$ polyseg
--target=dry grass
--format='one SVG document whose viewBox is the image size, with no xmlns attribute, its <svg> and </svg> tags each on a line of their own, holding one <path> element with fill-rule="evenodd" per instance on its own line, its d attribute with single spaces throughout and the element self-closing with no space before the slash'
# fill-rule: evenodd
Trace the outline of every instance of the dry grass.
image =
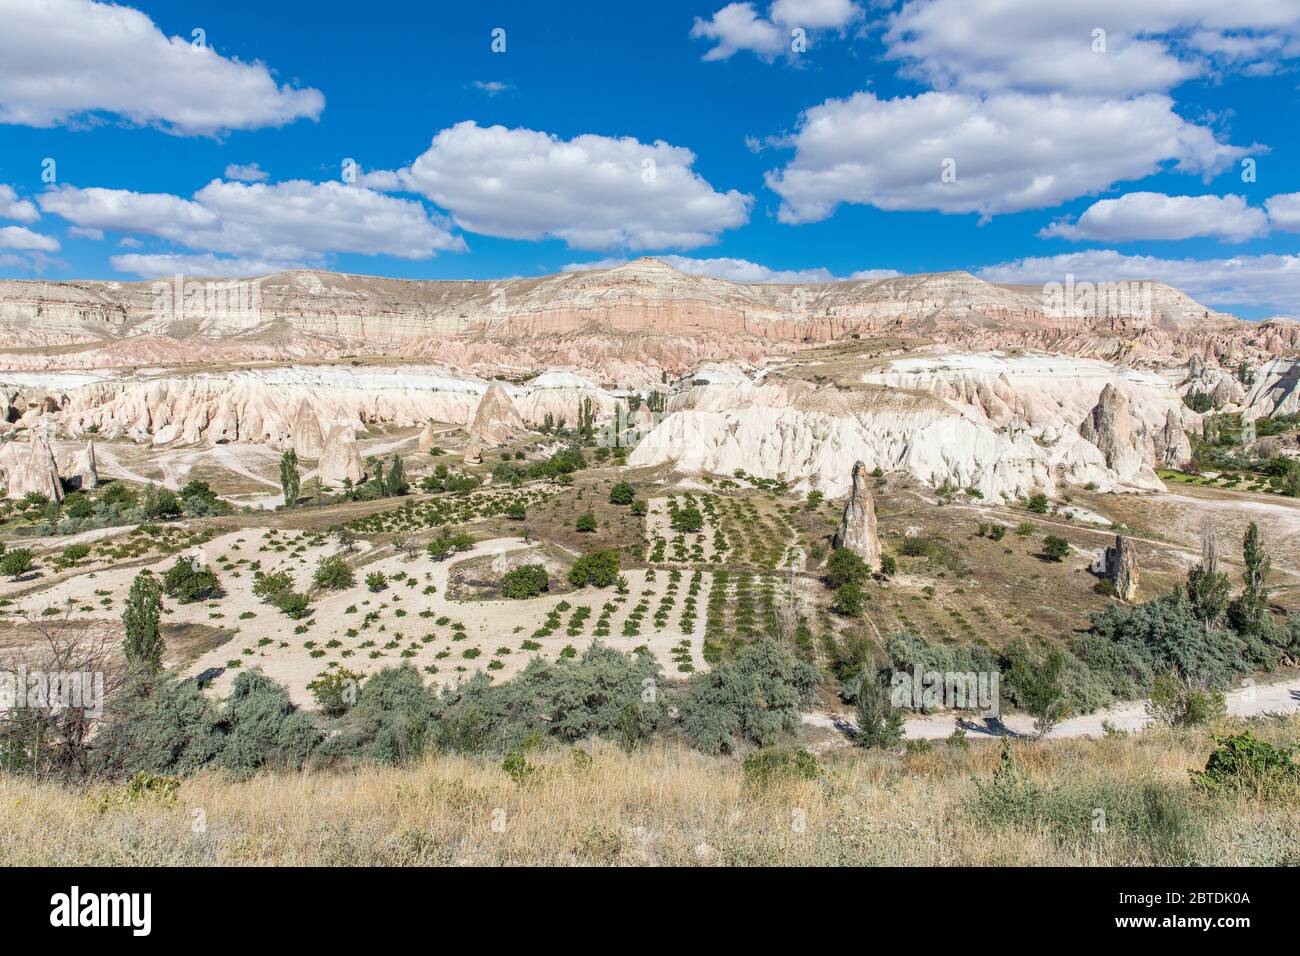
<svg viewBox="0 0 1300 956">
<path fill-rule="evenodd" d="M 992 825 L 975 805 L 975 779 L 990 779 L 1000 751 L 988 743 L 901 757 L 845 752 L 824 757 L 824 773 L 818 781 L 788 781 L 762 791 L 745 782 L 739 761 L 711 759 L 669 743 L 629 755 L 603 743 L 593 746 L 591 761 L 561 751 L 528 756 L 537 774 L 519 785 L 495 761 L 436 756 L 408 768 L 266 776 L 238 784 L 209 773 L 184 781 L 173 803 L 149 797 L 130 799 L 111 789 L 77 790 L 0 778 L 0 859 L 19 865 L 332 865 L 479 864 L 698 865 L 703 864 L 1120 865 L 1168 862 L 1153 840 L 1117 825 L 1100 834 L 1091 831 L 1087 795 L 1098 792 L 1132 792 L 1154 783 L 1189 812 L 1178 833 L 1189 849 L 1180 862 L 1259 865 L 1300 864 L 1300 800 L 1201 795 L 1188 781 L 1187 769 L 1201 767 L 1213 743 L 1206 731 L 1161 731 L 1130 738 L 1015 745 L 1019 758 L 1036 782 L 1072 797 L 1064 824 Z M 1300 719 L 1257 722 L 1256 733 L 1279 743 L 1300 737 Z"/>
</svg>

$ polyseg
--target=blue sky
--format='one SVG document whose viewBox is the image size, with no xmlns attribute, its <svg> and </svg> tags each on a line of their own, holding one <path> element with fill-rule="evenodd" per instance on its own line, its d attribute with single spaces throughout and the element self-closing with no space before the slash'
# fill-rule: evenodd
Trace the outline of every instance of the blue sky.
<svg viewBox="0 0 1300 956">
<path fill-rule="evenodd" d="M 483 278 L 539 274 L 655 253 L 691 270 L 745 279 L 793 280 L 961 269 L 1004 281 L 1156 277 L 1183 287 L 1209 305 L 1253 318 L 1300 314 L 1300 169 L 1296 163 L 1300 5 L 1290 0 L 1052 3 L 1041 0 L 778 0 L 774 3 L 539 4 L 317 3 L 307 9 L 263 2 L 98 4 L 90 0 L 0 0 L 0 275 L 18 277 L 130 279 L 183 272 L 253 273 L 297 265 L 414 278 Z M 492 50 L 496 28 L 504 29 L 504 53 Z"/>
</svg>

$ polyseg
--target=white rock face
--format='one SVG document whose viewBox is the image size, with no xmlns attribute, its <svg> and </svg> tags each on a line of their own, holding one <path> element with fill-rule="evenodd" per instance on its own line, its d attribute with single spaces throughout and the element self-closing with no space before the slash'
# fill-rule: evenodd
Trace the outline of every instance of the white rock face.
<svg viewBox="0 0 1300 956">
<path fill-rule="evenodd" d="M 97 464 L 94 445 L 93 441 L 89 441 L 84 449 L 77 453 L 72 462 L 67 476 L 71 484 L 77 489 L 83 491 L 90 490 L 98 486 Z"/>
<path fill-rule="evenodd" d="M 838 370 L 840 385 L 815 384 L 774 371 L 759 382 L 697 386 L 673 399 L 668 417 L 631 453 L 630 465 L 674 463 L 684 471 L 730 474 L 739 468 L 763 477 L 779 478 L 835 496 L 849 492 L 851 483 L 842 463 L 859 459 L 870 469 L 909 473 L 924 484 L 978 488 L 986 497 L 1023 497 L 1039 490 L 1054 494 L 1059 483 L 1094 484 L 1103 489 L 1161 489 L 1155 470 L 1155 433 L 1165 430 L 1171 410 L 1180 422 L 1185 408 L 1173 388 L 1162 378 L 1098 362 L 1045 355 L 960 354 L 939 353 Z M 1129 428 L 1116 467 L 1109 466 L 1101 449 L 1078 432 L 1108 384 L 1128 402 Z"/>
<path fill-rule="evenodd" d="M 8 441 L 0 450 L 0 465 L 3 469 L 6 483 L 6 498 L 19 499 L 30 493 L 40 493 L 55 501 L 63 501 L 63 491 L 54 451 L 46 438 L 34 433 L 27 442 Z"/>
<path fill-rule="evenodd" d="M 319 463 L 319 477 L 323 486 L 334 488 L 342 486 L 349 481 L 353 486 L 361 481 L 364 474 L 355 435 L 350 427 L 340 426 L 332 429 L 325 441 L 324 448 Z"/>
<path fill-rule="evenodd" d="M 484 447 L 497 447 L 510 441 L 514 437 L 527 429 L 510 395 L 502 383 L 493 381 L 480 400 L 468 428 L 471 443 Z"/>
<path fill-rule="evenodd" d="M 1243 407 L 1259 416 L 1289 415 L 1300 414 L 1300 360 L 1279 358 L 1266 363 L 1255 374 L 1255 380 L 1249 392 L 1243 401 Z"/>
<path fill-rule="evenodd" d="M 320 459 L 324 450 L 324 438 L 319 421 L 311 403 L 304 398 L 300 403 L 292 421 L 291 426 L 293 449 L 300 459 Z"/>
<path fill-rule="evenodd" d="M 359 429 L 370 423 L 417 427 L 432 421 L 462 426 L 470 422 L 492 383 L 499 389 L 491 407 L 513 407 L 512 419 L 539 426 L 547 415 L 575 423 L 582 399 L 591 398 L 601 418 L 612 414 L 617 399 L 612 393 L 573 373 L 549 372 L 523 387 L 489 382 L 437 366 L 371 367 L 362 372 L 335 366 L 288 366 L 218 373 L 69 376 L 57 387 L 39 391 L 21 380 L 26 373 L 0 373 L 0 394 L 16 397 L 24 424 L 46 422 L 72 437 L 84 436 L 92 426 L 106 439 L 122 438 L 159 445 L 213 445 L 230 442 L 265 443 L 294 448 L 302 459 L 317 459 L 323 451 L 323 436 L 338 425 Z"/>
</svg>

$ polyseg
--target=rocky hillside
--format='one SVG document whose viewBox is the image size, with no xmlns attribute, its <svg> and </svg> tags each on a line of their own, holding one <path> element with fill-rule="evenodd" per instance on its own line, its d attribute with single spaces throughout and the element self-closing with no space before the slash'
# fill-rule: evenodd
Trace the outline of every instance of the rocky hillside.
<svg viewBox="0 0 1300 956">
<path fill-rule="evenodd" d="M 899 338 L 981 349 L 1027 347 L 1141 365 L 1184 360 L 1194 350 L 1208 357 L 1285 355 L 1300 349 L 1300 323 L 1248 323 L 1205 308 L 1174 288 L 1149 282 L 1146 295 L 1120 301 L 1101 295 L 1063 314 L 1051 307 L 1041 288 L 993 284 L 963 272 L 802 285 L 746 284 L 684 273 L 650 257 L 615 268 L 503 281 L 414 281 L 310 271 L 284 272 L 257 279 L 255 309 L 222 309 L 205 300 L 218 280 L 190 279 L 177 295 L 174 282 L 0 281 L 0 332 L 7 343 L 0 369 L 117 367 L 335 358 L 361 351 L 479 368 L 532 370 L 580 363 L 614 380 L 646 372 L 648 366 L 681 372 L 702 359 L 752 361 L 767 355 L 848 338 Z"/>
</svg>

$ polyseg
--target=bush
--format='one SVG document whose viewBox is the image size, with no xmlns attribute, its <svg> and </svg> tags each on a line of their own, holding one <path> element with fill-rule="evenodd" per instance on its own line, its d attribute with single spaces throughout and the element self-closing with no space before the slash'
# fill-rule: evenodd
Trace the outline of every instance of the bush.
<svg viewBox="0 0 1300 956">
<path fill-rule="evenodd" d="M 880 573 L 883 578 L 892 578 L 897 572 L 897 560 L 891 555 L 882 555 L 880 566 Z"/>
<path fill-rule="evenodd" d="M 274 603 L 279 594 L 292 589 L 293 583 L 292 576 L 287 572 L 282 571 L 269 574 L 256 572 L 252 589 L 254 595 L 266 603 Z"/>
<path fill-rule="evenodd" d="M 620 559 L 618 551 L 614 549 L 605 549 L 592 552 L 579 558 L 569 571 L 569 582 L 576 587 L 583 587 L 590 585 L 597 587 L 606 587 L 615 583 L 619 576 L 620 568 Z"/>
<path fill-rule="evenodd" d="M 164 593 L 183 604 L 192 603 L 220 596 L 224 593 L 216 575 L 209 567 L 196 565 L 192 558 L 182 556 L 163 574 L 162 585 Z"/>
<path fill-rule="evenodd" d="M 630 511 L 633 516 L 640 517 L 644 517 L 648 512 L 648 504 L 645 500 L 637 499 L 631 502 Z"/>
<path fill-rule="evenodd" d="M 1030 511 L 1039 514 L 1046 514 L 1049 509 L 1049 500 L 1045 493 L 1038 492 L 1033 494 L 1029 499 L 1027 506 Z"/>
<path fill-rule="evenodd" d="M 338 555 L 323 557 L 318 563 L 313 578 L 313 583 L 316 587 L 332 590 L 340 590 L 354 586 L 356 581 L 355 573 L 342 556 Z"/>
<path fill-rule="evenodd" d="M 277 592 L 273 601 L 274 605 L 291 619 L 298 620 L 306 617 L 310 612 L 310 598 L 305 594 L 289 590 Z"/>
<path fill-rule="evenodd" d="M 671 528 L 675 531 L 683 533 L 698 533 L 703 529 L 704 519 L 699 509 L 691 502 L 671 512 L 670 520 Z"/>
<path fill-rule="evenodd" d="M 893 705 L 889 691 L 881 682 L 878 675 L 872 671 L 862 673 L 855 690 L 858 731 L 854 740 L 862 747 L 891 749 L 898 746 L 904 736 L 904 718 L 901 710 Z"/>
<path fill-rule="evenodd" d="M 1159 722 L 1174 726 L 1202 726 L 1223 718 L 1227 714 L 1225 697 L 1219 690 L 1196 688 L 1175 672 L 1164 672 L 1156 676 L 1147 707 L 1148 714 Z"/>
<path fill-rule="evenodd" d="M 742 775 L 746 784 L 761 789 L 766 788 L 777 782 L 787 780 L 816 780 L 822 771 L 816 757 L 808 751 L 801 748 L 794 750 L 773 748 L 760 750 L 747 755 L 742 764 Z"/>
<path fill-rule="evenodd" d="M 549 579 L 545 568 L 539 564 L 528 564 L 511 569 L 502 576 L 499 583 L 501 592 L 504 597 L 512 599 L 525 599 L 535 597 L 549 589 Z"/>
<path fill-rule="evenodd" d="M 16 548 L 6 551 L 0 558 L 0 574 L 15 580 L 30 572 L 35 566 L 32 553 L 29 549 L 21 548 Z"/>
<path fill-rule="evenodd" d="M 223 714 L 227 732 L 223 746 L 216 759 L 217 764 L 237 777 L 246 778 L 260 769 L 300 770 L 321 741 L 322 735 L 309 715 L 293 705 L 285 688 L 259 671 L 241 672 L 235 680 Z"/>
<path fill-rule="evenodd" d="M 202 694 L 196 681 L 179 683 L 166 677 L 130 686 L 118 706 L 108 712 L 106 721 L 96 734 L 92 752 L 95 771 L 111 778 L 124 778 L 139 772 L 187 775 L 209 764 L 223 748 L 226 731 L 217 707 Z"/>
<path fill-rule="evenodd" d="M 832 607 L 839 614 L 850 617 L 856 617 L 861 616 L 869 599 L 865 591 L 856 583 L 849 581 L 840 585 L 836 590 Z"/>
<path fill-rule="evenodd" d="M 1059 562 L 1070 553 L 1070 546 L 1068 540 L 1062 537 L 1054 535 L 1048 535 L 1044 538 L 1043 545 L 1043 554 L 1053 561 Z"/>
<path fill-rule="evenodd" d="M 633 486 L 626 482 L 619 482 L 611 487 L 609 498 L 610 503 L 617 505 L 631 505 L 635 499 L 635 490 Z"/>
<path fill-rule="evenodd" d="M 345 718 L 340 732 L 327 746 L 327 754 L 348 755 L 385 764 L 406 763 L 422 754 L 431 743 L 435 726 L 437 698 L 435 692 L 426 687 L 418 671 L 410 664 L 380 670 L 364 681 L 356 691 L 356 698 Z"/>
<path fill-rule="evenodd" d="M 364 580 L 369 591 L 376 593 L 383 591 L 388 585 L 388 577 L 382 572 L 376 571 L 368 574 Z"/>
<path fill-rule="evenodd" d="M 597 520 L 595 516 L 592 512 L 588 511 L 579 516 L 576 521 L 575 526 L 576 531 L 584 533 L 589 533 L 597 531 Z"/>
<path fill-rule="evenodd" d="M 340 668 L 324 672 L 307 685 L 307 689 L 311 692 L 321 712 L 328 717 L 337 717 L 346 712 L 357 701 L 359 684 L 363 676 L 346 668 Z"/>
<path fill-rule="evenodd" d="M 691 678 L 680 709 L 683 728 L 695 747 L 708 754 L 731 753 L 744 742 L 765 746 L 775 743 L 781 734 L 794 732 L 799 726 L 801 709 L 812 704 L 813 690 L 821 677 L 814 666 L 795 658 L 786 646 L 770 638 L 762 638 L 742 648 L 733 660 L 724 662 L 707 673 L 697 674 Z"/>
<path fill-rule="evenodd" d="M 1217 746 L 1208 759 L 1204 771 L 1191 771 L 1192 780 L 1208 790 L 1217 791 L 1250 790 L 1258 794 L 1274 790 L 1280 786 L 1288 790 L 1300 784 L 1300 764 L 1296 764 L 1296 748 L 1279 748 L 1254 736 L 1250 729 L 1238 734 L 1215 738 Z"/>
<path fill-rule="evenodd" d="M 870 578 L 871 570 L 857 553 L 847 548 L 837 548 L 832 553 L 826 564 L 824 579 L 827 586 L 833 590 L 837 590 L 845 584 L 861 585 Z"/>
</svg>

